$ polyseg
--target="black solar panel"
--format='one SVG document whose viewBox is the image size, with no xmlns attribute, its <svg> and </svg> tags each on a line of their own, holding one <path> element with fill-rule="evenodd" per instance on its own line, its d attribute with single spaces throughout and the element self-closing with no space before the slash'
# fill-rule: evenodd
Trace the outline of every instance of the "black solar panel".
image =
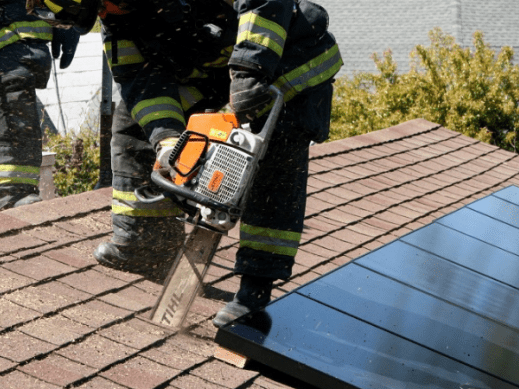
<svg viewBox="0 0 519 389">
<path fill-rule="evenodd" d="M 217 331 L 216 342 L 222 346 L 323 389 L 348 388 L 450 388 L 454 389 L 519 388 L 519 188 L 511 186 L 466 206 L 430 224 L 361 257 L 301 287 L 274 301 L 263 310 L 241 318 Z"/>
</svg>

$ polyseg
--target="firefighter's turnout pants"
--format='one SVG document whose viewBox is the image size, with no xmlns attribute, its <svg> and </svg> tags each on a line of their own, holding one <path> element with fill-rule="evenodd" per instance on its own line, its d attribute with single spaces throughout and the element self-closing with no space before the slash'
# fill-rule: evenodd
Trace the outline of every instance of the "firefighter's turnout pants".
<svg viewBox="0 0 519 389">
<path fill-rule="evenodd" d="M 277 279 L 287 279 L 290 275 L 302 233 L 305 209 L 309 146 L 312 139 L 326 138 L 330 113 L 332 89 L 331 83 L 325 83 L 309 90 L 293 99 L 282 113 L 255 181 L 240 225 L 240 244 L 235 265 L 235 272 Z M 156 250 L 165 250 L 175 246 L 174 242 L 178 239 L 179 228 L 175 217 L 180 215 L 180 210 L 168 199 L 156 204 L 145 204 L 138 201 L 134 194 L 136 188 L 150 183 L 150 176 L 155 154 L 139 125 L 133 119 L 122 101 L 116 109 L 112 134 L 113 203 L 112 218 L 114 229 L 113 243 L 138 246 L 152 253 Z M 259 129 L 263 122 L 256 123 Z M 155 256 L 160 256 L 160 252 L 155 252 Z"/>
<path fill-rule="evenodd" d="M 42 136 L 36 104 L 36 94 L 35 89 L 42 89 L 46 87 L 50 75 L 51 63 L 51 56 L 45 41 L 31 39 L 17 41 L 0 49 L 0 210 L 12 207 L 18 201 L 31 194 L 38 194 L 39 177 L 42 155 Z"/>
<path fill-rule="evenodd" d="M 153 227 L 153 220 L 174 218 L 178 210 L 167 200 L 157 208 L 137 202 L 132 190 L 149 180 L 154 157 L 152 148 L 162 139 L 179 136 L 192 113 L 221 108 L 229 102 L 229 66 L 255 70 L 267 76 L 270 82 L 283 92 L 285 105 L 254 183 L 240 226 L 240 245 L 235 266 L 235 273 L 283 279 L 289 278 L 301 237 L 305 207 L 309 144 L 311 140 L 322 143 L 328 136 L 333 78 L 342 65 L 339 49 L 332 35 L 327 32 L 328 16 L 323 8 L 309 1 L 262 0 L 258 1 L 234 0 L 232 9 L 222 2 L 201 0 L 193 2 L 192 12 L 181 22 L 174 1 L 154 1 L 127 13 L 109 14 L 102 21 L 108 32 L 104 40 L 107 57 L 115 80 L 119 85 L 124 104 L 119 105 L 114 120 L 112 143 L 114 244 L 122 239 L 121 245 L 147 238 L 148 233 L 135 233 L 136 226 L 147 224 L 154 235 L 165 229 Z M 266 107 L 251 124 L 254 130 L 261 126 L 270 107 Z"/>
</svg>

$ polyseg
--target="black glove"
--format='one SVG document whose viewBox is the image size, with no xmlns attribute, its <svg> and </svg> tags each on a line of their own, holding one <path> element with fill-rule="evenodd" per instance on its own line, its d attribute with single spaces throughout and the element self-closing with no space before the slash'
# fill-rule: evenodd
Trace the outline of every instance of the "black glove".
<svg viewBox="0 0 519 389">
<path fill-rule="evenodd" d="M 247 69 L 242 69 L 230 68 L 231 77 L 230 94 L 230 104 L 231 108 L 236 115 L 240 123 L 246 123 L 250 122 L 256 118 L 258 113 L 273 99 L 269 91 L 269 87 L 266 76 L 256 71 Z"/>
<path fill-rule="evenodd" d="M 52 54 L 53 58 L 58 59 L 60 56 L 61 49 L 63 51 L 61 55 L 60 64 L 60 68 L 63 69 L 67 68 L 71 63 L 74 57 L 74 56 L 80 36 L 79 32 L 73 28 L 67 29 L 53 28 L 53 39 L 51 44 Z"/>
</svg>

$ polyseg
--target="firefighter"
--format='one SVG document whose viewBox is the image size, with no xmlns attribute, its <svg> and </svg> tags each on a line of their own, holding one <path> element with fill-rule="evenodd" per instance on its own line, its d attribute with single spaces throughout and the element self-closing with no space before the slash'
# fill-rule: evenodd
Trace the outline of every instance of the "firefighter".
<svg viewBox="0 0 519 389">
<path fill-rule="evenodd" d="M 174 218 L 180 211 L 166 200 L 160 209 L 139 203 L 133 194 L 135 188 L 148 182 L 154 159 L 171 151 L 192 113 L 219 109 L 229 103 L 241 123 L 250 122 L 253 131 L 260 129 L 273 102 L 267 88 L 272 83 L 284 93 L 285 105 L 254 183 L 240 225 L 240 246 L 236 256 L 235 273 L 241 275 L 240 286 L 233 300 L 216 315 L 213 322 L 218 327 L 252 310 L 266 305 L 270 300 L 273 281 L 290 277 L 302 232 L 305 207 L 309 144 L 326 140 L 329 129 L 333 78 L 342 65 L 339 49 L 332 35 L 327 31 L 328 15 L 322 7 L 306 0 L 233 0 L 208 0 L 137 0 L 113 1 L 81 0 L 81 7 L 98 7 L 105 31 L 105 50 L 115 80 L 121 89 L 122 101 L 115 111 L 112 143 L 113 195 L 112 215 L 114 234 L 111 242 L 101 244 L 93 254 L 100 263 L 133 271 L 149 262 L 166 261 L 165 254 L 171 251 L 171 242 L 181 231 Z M 77 14 L 65 9 L 54 16 L 62 22 L 77 23 Z M 67 1 L 73 6 L 79 1 L 60 0 L 62 6 Z"/>
<path fill-rule="evenodd" d="M 45 89 L 49 78 L 51 67 L 51 57 L 47 44 L 51 42 L 52 54 L 55 59 L 61 55 L 60 65 L 62 69 L 69 66 L 73 58 L 79 38 L 79 33 L 75 30 L 54 29 L 52 26 L 36 17 L 27 14 L 25 0 L 1 0 L 0 5 L 0 210 L 16 207 L 40 201 L 38 185 L 40 168 L 42 159 L 42 139 L 36 103 L 36 89 Z"/>
</svg>

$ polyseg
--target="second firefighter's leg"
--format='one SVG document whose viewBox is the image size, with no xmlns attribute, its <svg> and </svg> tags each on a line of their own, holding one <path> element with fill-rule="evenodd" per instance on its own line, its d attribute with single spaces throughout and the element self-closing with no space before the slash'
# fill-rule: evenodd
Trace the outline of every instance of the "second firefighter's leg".
<svg viewBox="0 0 519 389">
<path fill-rule="evenodd" d="M 39 176 L 42 157 L 42 139 L 36 103 L 36 95 L 35 88 L 43 86 L 47 73 L 44 69 L 51 64 L 44 60 L 48 51 L 44 45 L 32 47 L 22 44 L 16 43 L 7 46 L 0 50 L 0 210 L 41 201 L 39 194 Z M 39 69 L 33 69 L 34 58 L 42 58 Z"/>
<path fill-rule="evenodd" d="M 133 193 L 136 188 L 150 183 L 150 174 L 156 155 L 145 138 L 141 128 L 131 118 L 122 102 L 115 111 L 111 145 L 113 180 L 113 197 L 112 210 L 113 236 L 110 242 L 103 243 L 94 251 L 94 256 L 101 264 L 151 277 L 162 281 L 184 239 L 184 224 L 175 218 L 181 215 L 180 211 L 168 198 L 158 203 L 148 204 L 139 202 Z"/>
<path fill-rule="evenodd" d="M 304 214 L 306 202 L 306 188 L 308 168 L 308 150 L 310 141 L 307 137 L 295 135 L 287 124 L 280 122 L 270 142 L 265 158 L 255 179 L 240 226 L 240 247 L 236 256 L 235 273 L 242 275 L 239 289 L 232 302 L 228 303 L 216 316 L 213 321 L 215 326 L 220 327 L 250 311 L 264 306 L 270 301 L 273 281 L 277 279 L 287 279 L 291 273 L 303 229 Z"/>
</svg>

